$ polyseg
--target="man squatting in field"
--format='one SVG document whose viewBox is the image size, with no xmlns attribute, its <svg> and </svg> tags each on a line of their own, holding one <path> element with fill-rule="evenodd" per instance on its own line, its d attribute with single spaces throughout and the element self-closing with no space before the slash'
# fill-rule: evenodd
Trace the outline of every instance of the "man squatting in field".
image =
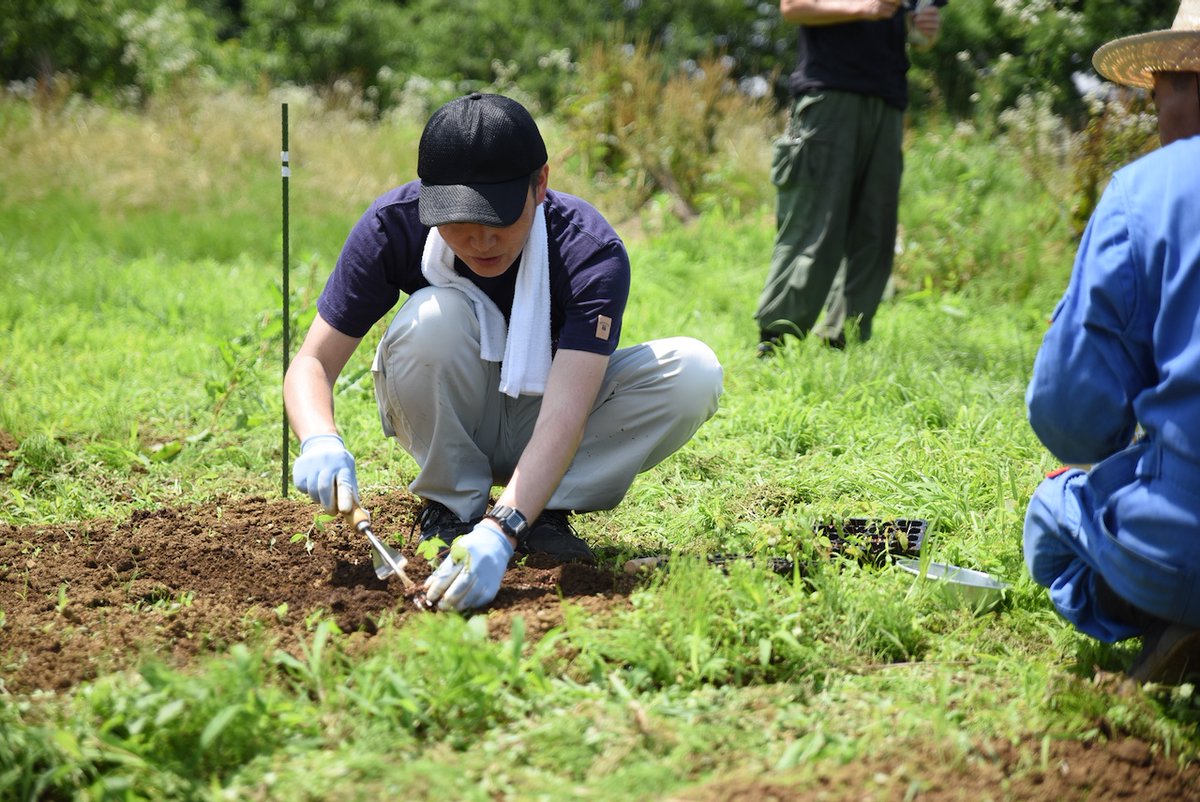
<svg viewBox="0 0 1200 802">
<path fill-rule="evenodd" d="M 1185 0 L 1171 29 L 1114 40 L 1100 48 L 1093 59 L 1097 71 L 1114 82 L 1153 90 L 1162 147 L 1116 172 L 1098 204 L 1081 241 L 1070 282 L 1037 355 L 1027 398 L 1029 420 L 1038 437 L 1058 459 L 1077 466 L 1054 472 L 1036 489 L 1025 519 L 1024 557 L 1034 580 L 1047 587 L 1056 610 L 1081 631 L 1107 643 L 1141 635 L 1143 648 L 1128 672 L 1135 680 L 1174 683 L 1200 671 L 1200 162 L 1200 0 Z M 1133 440 L 1139 423 L 1145 435 Z"/>
<path fill-rule="evenodd" d="M 622 241 L 598 211 L 581 199 L 548 189 L 547 149 L 535 122 L 519 102 L 497 95 L 475 93 L 451 101 L 431 115 L 420 138 L 416 179 L 379 196 L 352 229 L 317 304 L 318 314 L 285 377 L 284 393 L 291 426 L 303 444 L 293 469 L 294 484 L 331 512 L 349 512 L 358 493 L 354 461 L 335 425 L 332 387 L 367 331 L 407 294 L 378 347 L 372 367 L 382 426 L 415 460 L 419 470 L 409 489 L 426 502 L 418 520 L 421 538 L 455 543 L 425 584 L 427 600 L 442 609 L 467 610 L 493 601 L 513 551 L 588 561 L 594 555 L 568 524 L 569 512 L 608 509 L 619 504 L 635 477 L 680 448 L 717 409 L 723 370 L 711 349 L 693 338 L 675 337 L 617 349 L 630 283 L 630 263 Z M 504 486 L 494 506 L 487 507 L 493 485 Z"/>
</svg>

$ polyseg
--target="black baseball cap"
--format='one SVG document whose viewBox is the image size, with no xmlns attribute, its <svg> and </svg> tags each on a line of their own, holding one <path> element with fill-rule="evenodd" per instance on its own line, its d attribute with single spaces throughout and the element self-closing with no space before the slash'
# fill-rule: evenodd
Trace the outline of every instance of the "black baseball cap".
<svg viewBox="0 0 1200 802">
<path fill-rule="evenodd" d="M 422 224 L 431 227 L 449 223 L 476 223 L 501 227 L 513 224 L 524 210 L 531 174 L 548 162 L 545 145 L 534 119 L 521 104 L 504 96 L 476 92 L 453 100 L 438 109 L 427 122 L 419 144 L 417 172 L 420 178 L 419 215 Z"/>
</svg>

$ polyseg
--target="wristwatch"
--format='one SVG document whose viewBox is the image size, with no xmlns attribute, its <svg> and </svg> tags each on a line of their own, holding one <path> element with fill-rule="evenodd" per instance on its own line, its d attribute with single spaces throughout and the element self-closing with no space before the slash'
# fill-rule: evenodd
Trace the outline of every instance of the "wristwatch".
<svg viewBox="0 0 1200 802">
<path fill-rule="evenodd" d="M 507 506 L 497 505 L 486 513 L 484 517 L 494 520 L 501 528 L 505 534 L 519 541 L 529 526 L 527 520 L 518 510 Z"/>
</svg>

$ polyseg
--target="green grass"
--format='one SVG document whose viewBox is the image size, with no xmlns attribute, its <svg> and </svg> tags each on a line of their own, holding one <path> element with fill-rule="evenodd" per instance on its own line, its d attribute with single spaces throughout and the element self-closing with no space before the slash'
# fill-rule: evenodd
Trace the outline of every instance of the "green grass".
<svg viewBox="0 0 1200 802">
<path fill-rule="evenodd" d="M 987 739 L 1037 746 L 1045 738 L 1090 738 L 1106 730 L 1143 736 L 1171 756 L 1192 760 L 1200 743 L 1190 688 L 1124 695 L 1091 680 L 1094 666 L 1118 672 L 1131 657 L 1132 645 L 1101 646 L 1069 630 L 1024 573 L 1020 545 L 1025 503 L 1052 461 L 1025 424 L 1023 393 L 1045 322 L 1069 272 L 1072 247 L 1055 199 L 1028 192 L 1017 152 L 938 124 L 910 137 L 896 294 L 881 310 L 872 342 L 840 352 L 792 341 L 777 360 L 756 361 L 752 312 L 772 241 L 769 184 L 756 209 L 712 209 L 689 227 L 665 221 L 656 209 L 606 209 L 629 238 L 635 288 L 625 327 L 625 343 L 682 333 L 703 338 L 726 368 L 722 408 L 681 452 L 639 479 L 620 508 L 584 519 L 581 528 L 598 542 L 625 551 L 804 553 L 813 521 L 852 516 L 926 518 L 932 558 L 994 572 L 1014 585 L 1004 608 L 984 617 L 947 606 L 897 570 L 820 564 L 806 583 L 740 565 L 726 575 L 684 558 L 633 597 L 630 611 L 598 621 L 568 603 L 566 626 L 533 645 L 517 625 L 506 641 L 488 640 L 480 618 L 422 617 L 403 627 L 384 627 L 371 653 L 351 655 L 329 623 L 314 624 L 302 656 L 238 647 L 187 674 L 149 664 L 134 676 L 105 676 L 63 697 L 20 698 L 0 693 L 0 797 L 374 799 L 401 793 L 409 798 L 654 799 L 733 773 L 804 783 L 819 770 L 873 756 L 903 757 L 914 744 L 956 766 Z M 19 525 L 60 523 L 211 497 L 279 492 L 281 285 L 279 274 L 278 98 L 214 97 L 134 115 L 83 106 L 42 113 L 10 98 L 0 103 L 0 427 L 22 444 L 0 489 L 0 520 Z M 298 338 L 348 227 L 371 198 L 410 173 L 415 131 L 350 121 L 307 100 L 292 106 L 292 309 Z M 410 459 L 379 435 L 364 346 L 337 385 L 339 421 L 368 489 L 399 488 L 413 476 Z M 584 195 L 585 179 L 563 174 L 561 183 Z"/>
</svg>

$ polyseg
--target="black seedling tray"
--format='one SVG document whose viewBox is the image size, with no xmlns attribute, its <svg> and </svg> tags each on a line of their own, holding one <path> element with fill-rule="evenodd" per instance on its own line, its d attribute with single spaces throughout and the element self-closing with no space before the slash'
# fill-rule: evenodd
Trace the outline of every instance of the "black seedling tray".
<svg viewBox="0 0 1200 802">
<path fill-rule="evenodd" d="M 919 555 L 927 530 L 927 521 L 922 519 L 903 519 L 889 520 L 858 518 L 852 518 L 837 522 L 820 522 L 813 525 L 814 534 L 819 538 L 827 538 L 832 552 L 877 564 L 883 564 L 890 557 L 915 557 Z"/>
<path fill-rule="evenodd" d="M 826 550 L 824 540 L 828 541 L 827 553 L 840 555 L 867 563 L 882 566 L 892 557 L 917 557 L 922 547 L 927 529 L 927 521 L 920 519 L 903 519 L 889 520 L 858 518 L 852 518 L 837 522 L 821 522 L 812 524 L 817 541 L 814 545 L 819 553 Z M 764 564 L 777 574 L 792 575 L 796 562 L 788 557 L 728 554 L 713 554 L 706 557 L 708 564 L 724 569 L 737 561 Z M 663 556 L 633 560 L 626 568 L 628 573 L 633 563 L 644 563 L 633 570 L 666 567 L 670 558 Z M 801 575 L 807 574 L 806 565 L 802 562 L 799 567 Z"/>
</svg>

